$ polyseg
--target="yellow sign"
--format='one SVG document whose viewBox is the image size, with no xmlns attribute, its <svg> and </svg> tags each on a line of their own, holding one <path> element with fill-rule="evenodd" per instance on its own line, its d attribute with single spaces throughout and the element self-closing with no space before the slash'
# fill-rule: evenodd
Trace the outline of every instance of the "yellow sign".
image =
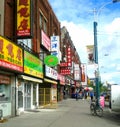
<svg viewBox="0 0 120 127">
<path fill-rule="evenodd" d="M 18 71 L 23 72 L 23 62 L 22 49 L 8 40 L 7 40 L 1 36 L 0 37 L 0 66 L 4 66 L 3 67 Z"/>
<path fill-rule="evenodd" d="M 30 1 L 32 0 L 17 0 L 17 36 L 30 36 L 31 35 L 31 31 L 30 24 L 31 23 L 30 19 L 31 15 L 30 10 L 31 12 L 30 8 L 31 4 Z"/>
</svg>

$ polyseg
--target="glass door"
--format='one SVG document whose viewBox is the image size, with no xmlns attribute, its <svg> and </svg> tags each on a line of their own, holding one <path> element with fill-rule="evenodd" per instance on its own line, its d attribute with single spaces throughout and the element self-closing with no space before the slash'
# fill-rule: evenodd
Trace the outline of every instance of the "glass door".
<svg viewBox="0 0 120 127">
<path fill-rule="evenodd" d="M 24 106 L 25 110 L 30 109 L 31 109 L 31 84 L 27 83 L 25 83 L 24 90 L 24 95 L 25 93 L 24 100 Z"/>
</svg>

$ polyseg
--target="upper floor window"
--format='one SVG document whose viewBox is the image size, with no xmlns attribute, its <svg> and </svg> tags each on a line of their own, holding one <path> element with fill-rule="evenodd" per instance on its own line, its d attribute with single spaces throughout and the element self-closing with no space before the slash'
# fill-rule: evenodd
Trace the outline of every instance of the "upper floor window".
<svg viewBox="0 0 120 127">
<path fill-rule="evenodd" d="M 47 21 L 44 15 L 40 12 L 39 24 L 41 29 L 46 33 L 47 33 Z"/>
</svg>

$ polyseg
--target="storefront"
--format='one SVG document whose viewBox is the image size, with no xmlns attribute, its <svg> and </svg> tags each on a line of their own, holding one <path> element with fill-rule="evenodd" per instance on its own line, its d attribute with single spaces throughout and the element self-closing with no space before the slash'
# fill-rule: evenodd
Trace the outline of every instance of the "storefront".
<svg viewBox="0 0 120 127">
<path fill-rule="evenodd" d="M 14 79 L 14 75 L 6 74 L 4 74 L 0 73 L 0 111 L 1 109 L 3 113 L 3 117 L 11 116 L 13 115 L 15 111 L 12 110 L 12 107 L 16 106 L 12 104 L 16 103 L 15 102 L 15 88 L 14 83 L 15 85 Z"/>
<path fill-rule="evenodd" d="M 37 108 L 38 108 L 39 104 L 39 84 L 41 84 L 44 82 L 40 79 L 24 75 L 19 75 L 18 78 L 18 89 L 17 93 L 18 101 L 17 105 L 18 109 L 17 110 L 17 114 L 20 115 L 20 113 L 21 113 L 27 110 L 31 110 Z"/>
<path fill-rule="evenodd" d="M 47 66 L 48 65 L 43 66 L 46 68 L 44 68 L 45 70 L 44 80 L 43 84 L 39 85 L 39 94 L 40 92 L 39 97 L 39 106 L 45 106 L 49 104 L 52 104 L 53 102 L 57 102 L 57 83 L 58 85 L 57 78 L 57 71 L 52 68 Z"/>
<path fill-rule="evenodd" d="M 65 88 L 65 76 L 64 76 L 60 74 L 58 74 L 58 79 L 59 83 L 58 84 L 57 91 L 58 101 L 59 101 L 63 100 L 65 93 L 64 86 Z"/>
<path fill-rule="evenodd" d="M 22 73 L 23 73 L 23 58 L 22 53 L 23 55 L 23 51 L 20 47 L 9 40 L 4 38 L 5 37 L 0 36 L 0 69 L 1 67 L 0 72 L 0 109 L 1 109 L 3 113 L 3 117 L 15 116 L 16 114 L 16 80 L 16 75 Z"/>
<path fill-rule="evenodd" d="M 24 51 L 24 75 L 18 75 L 18 84 L 17 82 L 18 86 L 17 97 L 18 98 L 17 103 L 17 114 L 19 115 L 26 110 L 31 110 L 39 107 L 39 87 L 43 82 L 43 65 L 41 61 L 35 56 L 26 51 Z"/>
</svg>

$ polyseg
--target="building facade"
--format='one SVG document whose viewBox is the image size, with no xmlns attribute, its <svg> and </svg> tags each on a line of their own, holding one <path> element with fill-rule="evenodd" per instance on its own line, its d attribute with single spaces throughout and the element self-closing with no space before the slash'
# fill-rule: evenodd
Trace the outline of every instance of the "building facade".
<svg viewBox="0 0 120 127">
<path fill-rule="evenodd" d="M 3 117 L 15 116 L 20 114 L 25 111 L 32 110 L 38 108 L 42 106 L 51 105 L 63 99 L 64 95 L 64 89 L 70 96 L 71 89 L 71 85 L 75 85 L 76 81 L 80 82 L 80 78 L 75 80 L 74 69 L 74 65 L 77 64 L 80 66 L 80 60 L 75 48 L 69 36 L 68 32 L 64 33 L 61 29 L 60 23 L 50 5 L 48 0 L 5 0 L 1 1 L 0 8 L 0 109 L 3 113 Z"/>
</svg>

